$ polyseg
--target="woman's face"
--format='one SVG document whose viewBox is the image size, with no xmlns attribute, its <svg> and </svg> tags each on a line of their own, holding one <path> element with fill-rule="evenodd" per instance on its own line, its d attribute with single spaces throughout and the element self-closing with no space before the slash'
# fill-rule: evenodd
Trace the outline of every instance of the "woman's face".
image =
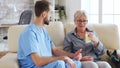
<svg viewBox="0 0 120 68">
<path fill-rule="evenodd" d="M 73 21 L 75 21 L 75 26 L 76 24 L 77 29 L 81 30 L 86 29 L 86 25 L 88 21 L 85 16 L 82 15 L 82 16 L 75 17 L 77 18 Z"/>
</svg>

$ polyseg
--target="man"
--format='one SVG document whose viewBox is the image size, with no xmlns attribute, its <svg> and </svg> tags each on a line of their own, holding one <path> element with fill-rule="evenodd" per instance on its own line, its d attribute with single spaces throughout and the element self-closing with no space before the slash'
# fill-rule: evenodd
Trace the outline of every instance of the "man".
<svg viewBox="0 0 120 68">
<path fill-rule="evenodd" d="M 44 27 L 44 24 L 49 24 L 49 16 L 50 18 L 49 13 L 50 11 L 49 6 L 49 2 L 48 2 L 44 0 L 45 1 L 37 1 L 35 5 L 35 12 L 36 18 L 33 23 L 29 23 L 31 24 L 27 27 L 25 29 L 21 34 L 19 38 L 19 42 L 18 55 L 18 60 L 20 67 L 21 68 L 69 68 L 67 67 L 76 68 L 81 68 L 81 64 L 79 60 L 80 60 L 82 56 L 81 55 L 81 49 L 77 51 L 77 52 L 73 54 L 74 53 L 69 53 L 62 50 L 58 49 L 54 46 L 54 44 L 50 38 L 47 31 Z M 73 58 L 75 60 L 73 60 L 69 58 Z"/>
</svg>

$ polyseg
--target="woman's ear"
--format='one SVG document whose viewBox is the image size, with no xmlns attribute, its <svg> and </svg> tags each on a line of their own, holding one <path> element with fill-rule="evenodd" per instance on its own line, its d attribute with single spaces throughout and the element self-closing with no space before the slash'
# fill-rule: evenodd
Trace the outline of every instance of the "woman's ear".
<svg viewBox="0 0 120 68">
<path fill-rule="evenodd" d="M 74 24 L 77 25 L 75 18 L 74 20 Z"/>
</svg>

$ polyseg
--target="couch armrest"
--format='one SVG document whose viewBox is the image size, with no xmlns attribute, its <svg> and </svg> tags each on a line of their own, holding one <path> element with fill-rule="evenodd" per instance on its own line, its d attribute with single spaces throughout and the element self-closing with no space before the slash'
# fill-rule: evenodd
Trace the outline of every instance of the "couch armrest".
<svg viewBox="0 0 120 68">
<path fill-rule="evenodd" d="M 19 66 L 17 60 L 17 53 L 7 53 L 6 55 L 1 58 L 0 59 L 0 68 L 19 68 Z"/>
</svg>

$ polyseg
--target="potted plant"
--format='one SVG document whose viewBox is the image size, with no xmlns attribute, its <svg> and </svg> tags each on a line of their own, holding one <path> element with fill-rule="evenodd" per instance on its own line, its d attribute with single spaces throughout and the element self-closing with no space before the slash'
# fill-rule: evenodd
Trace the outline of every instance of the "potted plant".
<svg viewBox="0 0 120 68">
<path fill-rule="evenodd" d="M 67 18 L 64 6 L 62 6 L 56 5 L 55 10 L 56 17 L 58 20 L 65 20 Z M 60 19 L 58 19 L 58 18 L 59 18 Z"/>
</svg>

